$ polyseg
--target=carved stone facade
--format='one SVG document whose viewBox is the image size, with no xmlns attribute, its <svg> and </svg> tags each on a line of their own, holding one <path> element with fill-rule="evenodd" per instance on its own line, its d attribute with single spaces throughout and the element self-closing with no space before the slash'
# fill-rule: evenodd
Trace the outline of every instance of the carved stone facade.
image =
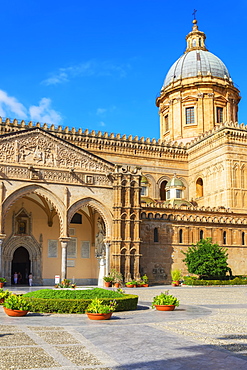
<svg viewBox="0 0 247 370">
<path fill-rule="evenodd" d="M 159 107 L 161 135 L 160 140 L 85 130 L 44 125 L 0 119 L 0 275 L 6 276 L 8 283 L 13 283 L 13 271 L 18 268 L 24 276 L 26 270 L 32 270 L 35 284 L 54 284 L 54 276 L 68 277 L 80 284 L 96 284 L 99 276 L 99 262 L 107 274 L 111 268 L 121 271 L 126 281 L 146 273 L 153 283 L 170 283 L 170 270 L 174 267 L 186 271 L 183 261 L 183 251 L 201 238 L 208 237 L 228 249 L 229 264 L 234 274 L 246 274 L 247 270 L 247 130 L 245 125 L 236 123 L 239 98 L 239 92 L 234 85 L 224 64 L 216 57 L 207 51 L 204 42 L 206 35 L 198 29 L 194 20 L 192 32 L 188 35 L 186 52 L 169 71 L 159 97 L 156 102 Z M 97 245 L 100 228 L 105 231 L 101 236 L 101 245 Z M 188 59 L 190 69 L 183 69 L 180 65 L 186 65 Z"/>
</svg>

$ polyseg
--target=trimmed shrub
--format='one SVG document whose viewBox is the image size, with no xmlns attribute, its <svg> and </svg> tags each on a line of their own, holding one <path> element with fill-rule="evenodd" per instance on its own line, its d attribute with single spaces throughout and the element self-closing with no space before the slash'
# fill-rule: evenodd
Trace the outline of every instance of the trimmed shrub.
<svg viewBox="0 0 247 370">
<path fill-rule="evenodd" d="M 117 304 L 116 311 L 136 310 L 138 301 L 138 296 L 129 294 L 129 295 L 113 291 L 108 291 L 100 288 L 96 288 L 92 290 L 74 291 L 59 291 L 48 289 L 41 290 L 25 294 L 23 297 L 30 303 L 30 312 L 57 313 L 85 313 L 88 306 L 91 302 L 94 297 L 95 299 L 97 294 L 99 295 L 96 297 L 101 299 L 103 304 L 109 304 L 112 299 L 116 300 Z M 101 297 L 106 294 L 109 297 Z M 91 294 L 90 298 L 87 297 Z"/>
<path fill-rule="evenodd" d="M 184 277 L 184 283 L 185 285 L 196 286 L 207 286 L 226 285 L 247 285 L 247 278 L 245 277 L 237 277 L 233 278 L 230 280 L 204 280 L 194 277 L 186 276 L 188 277 Z"/>
<path fill-rule="evenodd" d="M 43 289 L 36 291 L 27 293 L 23 296 L 28 297 L 30 297 L 48 299 L 79 299 L 108 298 L 112 299 L 116 298 L 120 298 L 124 296 L 124 294 L 116 291 L 113 291 L 100 288 L 93 288 L 95 289 L 75 290 L 65 290 Z"/>
</svg>

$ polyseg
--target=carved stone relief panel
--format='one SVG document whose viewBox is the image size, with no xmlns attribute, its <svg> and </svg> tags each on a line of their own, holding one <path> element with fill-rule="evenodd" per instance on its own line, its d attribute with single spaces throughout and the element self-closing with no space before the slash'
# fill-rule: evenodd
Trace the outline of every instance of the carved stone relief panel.
<svg viewBox="0 0 247 370">
<path fill-rule="evenodd" d="M 79 148 L 73 147 L 69 144 L 62 141 L 62 140 L 37 130 L 23 133 L 12 136 L 11 134 L 0 139 L 0 162 L 13 163 L 21 163 L 30 165 L 60 168 L 75 168 L 85 170 L 89 170 L 93 172 L 113 172 L 114 166 L 106 162 L 99 157 L 93 155 Z"/>
</svg>

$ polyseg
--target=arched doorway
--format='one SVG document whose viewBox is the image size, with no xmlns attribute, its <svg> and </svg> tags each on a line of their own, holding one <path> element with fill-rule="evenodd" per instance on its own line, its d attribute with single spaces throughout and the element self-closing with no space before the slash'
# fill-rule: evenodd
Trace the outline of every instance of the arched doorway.
<svg viewBox="0 0 247 370">
<path fill-rule="evenodd" d="M 14 283 L 13 278 L 14 273 L 17 272 L 19 276 L 18 277 L 18 284 L 28 284 L 28 276 L 30 272 L 30 258 L 29 253 L 26 248 L 22 247 L 20 247 L 15 250 L 13 257 L 11 271 L 11 280 L 12 284 Z"/>
</svg>

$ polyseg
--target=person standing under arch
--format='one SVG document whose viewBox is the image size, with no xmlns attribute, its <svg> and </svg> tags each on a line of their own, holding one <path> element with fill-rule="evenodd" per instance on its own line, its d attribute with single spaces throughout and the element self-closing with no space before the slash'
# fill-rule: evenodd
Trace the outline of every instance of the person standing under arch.
<svg viewBox="0 0 247 370">
<path fill-rule="evenodd" d="M 28 277 L 29 281 L 29 285 L 31 288 L 32 285 L 33 277 L 31 271 Z"/>
</svg>

